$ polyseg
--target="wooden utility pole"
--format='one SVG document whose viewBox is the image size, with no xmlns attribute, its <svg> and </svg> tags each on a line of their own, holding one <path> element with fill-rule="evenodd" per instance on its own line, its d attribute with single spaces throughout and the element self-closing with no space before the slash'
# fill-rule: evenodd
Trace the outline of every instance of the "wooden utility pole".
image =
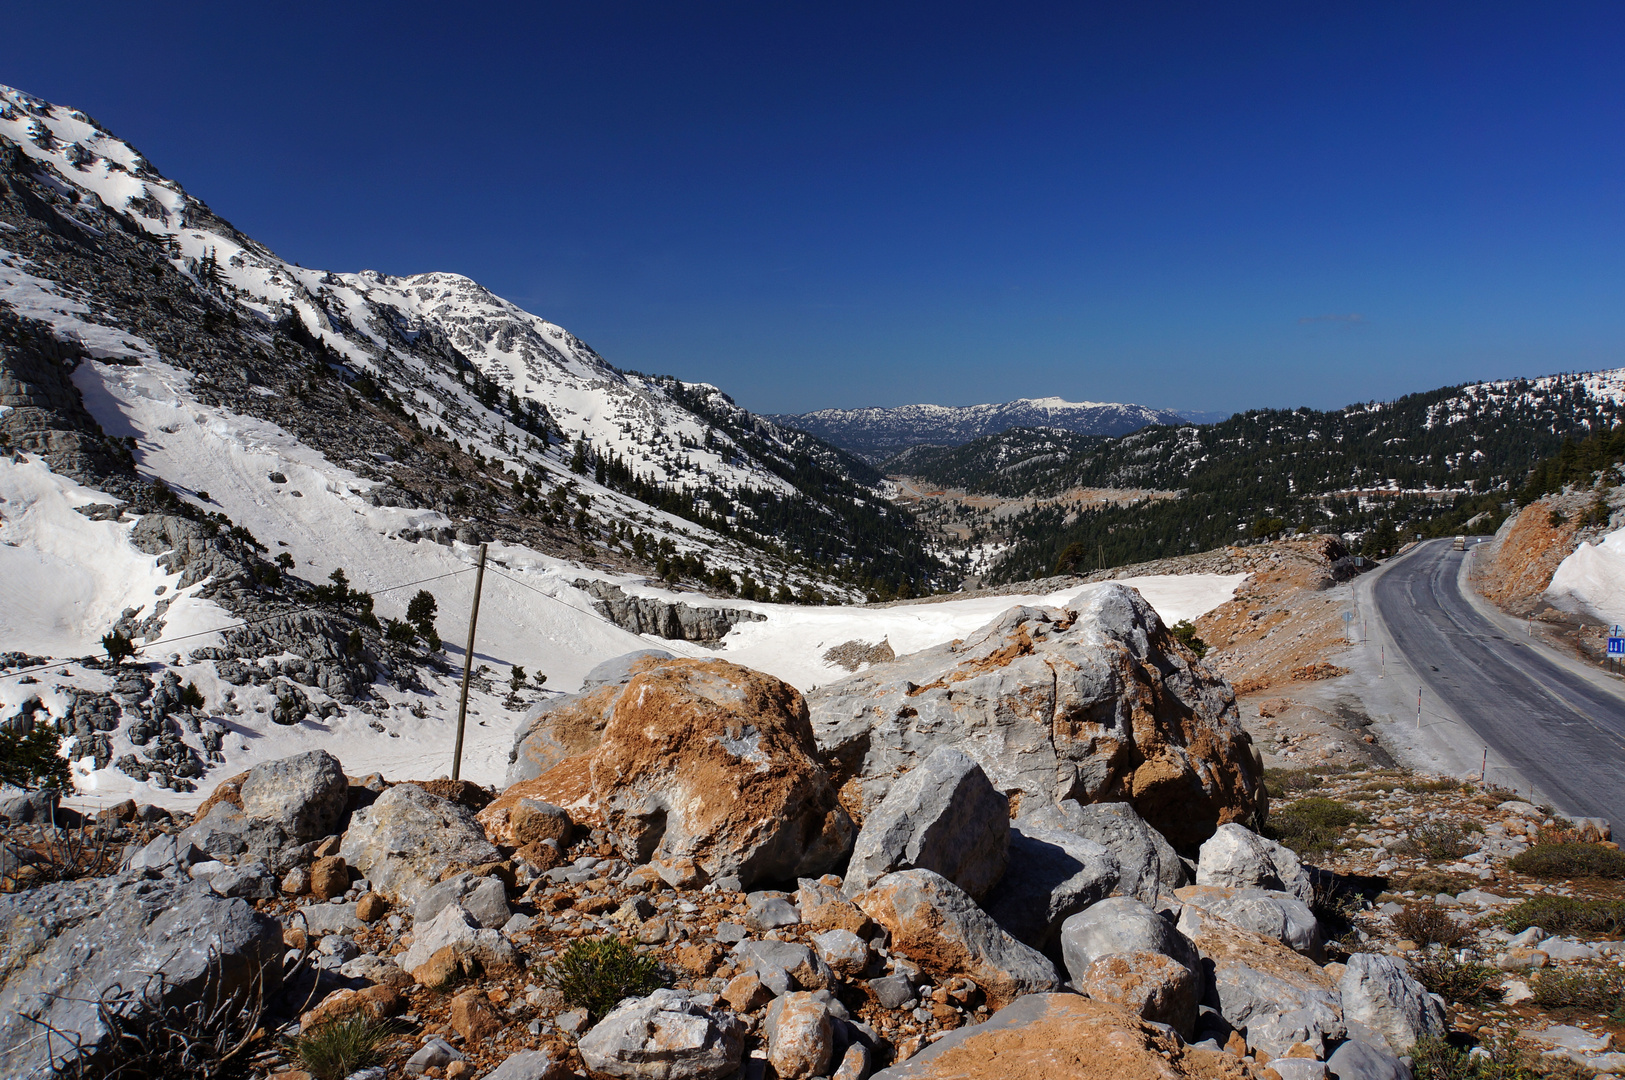
<svg viewBox="0 0 1625 1080">
<path fill-rule="evenodd" d="M 479 550 L 475 587 L 467 639 L 460 695 L 453 763 L 450 777 L 454 781 L 460 780 L 460 767 L 463 748 L 470 678 L 474 653 L 476 629 L 488 545 L 482 543 Z"/>
</svg>

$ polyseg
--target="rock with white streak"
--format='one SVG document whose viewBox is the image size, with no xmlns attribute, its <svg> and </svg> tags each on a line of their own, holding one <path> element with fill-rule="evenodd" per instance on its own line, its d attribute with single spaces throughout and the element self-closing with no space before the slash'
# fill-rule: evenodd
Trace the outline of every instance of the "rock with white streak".
<svg viewBox="0 0 1625 1080">
<path fill-rule="evenodd" d="M 739 1069 L 743 1051 L 744 1025 L 728 1010 L 716 1008 L 711 995 L 695 995 L 664 988 L 647 997 L 624 1001 L 580 1039 L 577 1047 L 589 1069 L 622 1080 L 719 1080 Z"/>
</svg>

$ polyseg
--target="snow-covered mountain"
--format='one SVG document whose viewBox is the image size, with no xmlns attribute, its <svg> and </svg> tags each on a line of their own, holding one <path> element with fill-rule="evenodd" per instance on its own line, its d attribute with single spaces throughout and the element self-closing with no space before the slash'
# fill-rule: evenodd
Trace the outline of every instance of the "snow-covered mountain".
<svg viewBox="0 0 1625 1080">
<path fill-rule="evenodd" d="M 587 579 L 673 604 L 717 609 L 699 623 L 723 633 L 753 610 L 933 587 L 945 572 L 910 517 L 883 499 L 875 470 L 840 450 L 741 409 L 716 387 L 619 371 L 571 333 L 456 274 L 333 273 L 293 265 L 241 233 L 82 112 L 0 87 L 0 726 L 51 723 L 66 734 L 83 786 L 111 798 L 133 785 L 184 793 L 209 773 L 335 739 L 346 763 L 426 774 L 446 772 L 453 662 L 407 622 L 409 600 L 425 589 L 438 601 L 437 631 L 459 660 L 479 543 L 491 548 L 475 652 L 485 668 L 476 690 L 468 776 L 500 776 L 513 709 L 556 689 L 571 690 L 597 661 L 651 643 L 615 622 L 614 606 L 574 585 Z M 133 665 L 98 662 L 103 636 L 116 631 L 138 650 Z M 514 666 L 550 680 L 505 693 Z M 721 643 L 673 640 L 671 650 L 709 656 Z"/>
<path fill-rule="evenodd" d="M 1065 401 L 1057 396 L 969 406 L 912 405 L 886 408 L 828 409 L 797 415 L 777 415 L 769 418 L 785 426 L 802 430 L 877 463 L 909 447 L 919 445 L 958 446 L 975 439 L 1019 427 L 1050 427 L 1083 434 L 1111 436 L 1127 434 L 1151 425 L 1182 423 L 1182 414 L 1133 404 Z"/>
</svg>

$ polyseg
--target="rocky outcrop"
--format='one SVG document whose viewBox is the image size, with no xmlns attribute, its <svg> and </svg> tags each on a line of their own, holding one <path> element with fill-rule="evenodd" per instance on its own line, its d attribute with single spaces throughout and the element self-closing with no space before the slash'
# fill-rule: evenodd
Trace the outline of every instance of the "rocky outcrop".
<svg viewBox="0 0 1625 1080">
<path fill-rule="evenodd" d="M 1119 883 L 1119 866 L 1113 854 L 1089 839 L 1070 833 L 1056 832 L 1028 825 L 1010 828 L 1009 861 L 1012 868 L 983 902 L 984 909 L 1010 934 L 1029 946 L 1045 951 L 1055 942 L 1066 919 L 1108 896 Z"/>
<path fill-rule="evenodd" d="M 700 642 L 718 642 L 739 622 L 766 621 L 766 616 L 752 610 L 718 606 L 698 606 L 655 598 L 630 595 L 617 586 L 606 582 L 582 579 L 574 582 L 575 587 L 593 597 L 597 611 L 615 624 L 636 634 L 646 634 L 673 640 Z"/>
<path fill-rule="evenodd" d="M 468 808 L 431 794 L 415 784 L 400 784 L 386 790 L 373 804 L 355 811 L 338 853 L 367 877 L 374 890 L 396 904 L 413 904 L 451 868 L 474 866 L 499 860 L 500 854 L 488 840 Z"/>
<path fill-rule="evenodd" d="M 1115 859 L 1119 868 L 1119 889 L 1148 903 L 1154 903 L 1158 895 L 1169 893 L 1189 882 L 1191 875 L 1185 864 L 1164 837 L 1144 821 L 1130 804 L 1122 802 L 1081 804 L 1075 800 L 1066 800 L 1056 805 L 1028 802 L 1016 826 L 1025 830 L 1033 827 L 1076 835 L 1105 847 Z"/>
<path fill-rule="evenodd" d="M 994 789 L 980 766 L 965 754 L 947 746 L 938 748 L 922 764 L 898 780 L 866 820 L 855 841 L 844 884 L 847 894 L 859 893 L 888 872 L 916 868 L 934 870 L 980 901 L 1005 874 L 1010 838 L 1008 798 Z"/>
<path fill-rule="evenodd" d="M 994 1010 L 1023 995 L 1059 989 L 1061 981 L 1052 963 L 1042 954 L 1011 937 L 955 885 L 929 870 L 915 869 L 886 875 L 870 888 L 853 898 L 858 907 L 889 933 L 893 949 L 928 972 L 942 978 L 962 976 L 972 979 L 983 991 Z"/>
<path fill-rule="evenodd" d="M 97 1008 L 104 995 L 120 999 L 119 1011 L 130 1018 L 154 1008 L 198 1000 L 213 978 L 227 996 L 252 978 L 265 977 L 273 990 L 280 972 L 281 930 L 274 920 L 255 911 L 246 900 L 219 897 L 205 881 L 194 881 L 172 869 L 132 871 L 117 877 L 50 885 L 0 897 L 0 924 L 6 946 L 0 950 L 0 1075 L 19 1080 L 44 1080 L 71 1058 L 71 1041 L 75 1039 L 94 1057 L 110 1035 Z M 50 1028 L 61 1034 L 49 1039 L 42 1034 Z"/>
<path fill-rule="evenodd" d="M 539 799 L 565 808 L 575 820 L 599 823 L 628 862 L 690 863 L 709 877 L 737 876 L 742 884 L 818 876 L 849 852 L 854 828 L 817 756 L 803 696 L 783 681 L 723 661 L 641 658 L 629 665 L 625 683 L 600 686 L 589 693 L 592 708 L 607 716 L 595 747 L 562 761 L 535 779 L 512 785 L 481 814 L 499 838 L 520 799 Z"/>
<path fill-rule="evenodd" d="M 818 743 L 841 787 L 842 802 L 861 818 L 879 805 L 894 778 L 913 769 L 939 746 L 951 745 L 975 759 L 1020 811 L 1028 803 L 1125 801 L 1177 847 L 1193 850 L 1221 823 L 1254 820 L 1264 805 L 1261 769 L 1228 687 L 1176 642 L 1137 591 L 1108 584 L 1061 608 L 1015 607 L 963 640 L 929 649 L 815 690 L 808 698 Z"/>
</svg>

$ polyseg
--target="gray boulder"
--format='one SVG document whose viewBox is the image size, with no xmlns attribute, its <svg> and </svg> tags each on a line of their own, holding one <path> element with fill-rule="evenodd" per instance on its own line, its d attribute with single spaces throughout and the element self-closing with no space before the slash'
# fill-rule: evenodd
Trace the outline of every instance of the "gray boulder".
<svg viewBox="0 0 1625 1080">
<path fill-rule="evenodd" d="M 1108 896 L 1119 884 L 1119 867 L 1114 855 L 1101 845 L 1074 833 L 1050 831 L 1030 824 L 1009 829 L 1009 869 L 982 905 L 998 924 L 1019 941 L 1044 951 L 1055 941 L 1066 919 Z"/>
<path fill-rule="evenodd" d="M 298 845 L 278 823 L 270 820 L 251 818 L 229 802 L 221 802 L 214 805 L 205 816 L 179 835 L 179 844 L 190 844 L 222 863 L 259 862 L 279 873 L 285 872 L 296 865 Z"/>
<path fill-rule="evenodd" d="M 1443 1035 L 1447 1030 L 1445 1009 L 1408 971 L 1400 960 L 1386 955 L 1358 953 L 1349 957 L 1338 985 L 1346 1020 L 1359 1023 L 1381 1035 L 1396 1053 L 1407 1053 L 1421 1037 Z"/>
<path fill-rule="evenodd" d="M 248 863 L 237 867 L 227 867 L 209 878 L 210 887 L 218 894 L 225 897 L 238 897 L 248 899 L 269 899 L 277 894 L 277 878 L 261 863 Z"/>
<path fill-rule="evenodd" d="M 23 791 L 6 786 L 0 793 L 0 815 L 12 824 L 48 824 L 54 821 L 60 801 L 60 792 L 54 789 L 43 789 L 31 791 Z"/>
<path fill-rule="evenodd" d="M 1090 588 L 1062 608 L 1014 607 L 959 641 L 923 650 L 819 688 L 806 695 L 815 737 L 825 759 L 836 763 L 843 790 L 864 818 L 880 804 L 898 776 L 906 776 L 940 746 L 952 746 L 979 762 L 997 790 L 1040 804 L 1130 800 L 1138 813 L 1179 848 L 1195 848 L 1223 821 L 1248 820 L 1263 804 L 1262 769 L 1227 684 L 1179 645 L 1138 592 L 1113 582 Z"/>
<path fill-rule="evenodd" d="M 921 764 L 892 785 L 887 795 L 865 820 L 855 842 L 843 887 L 849 896 L 865 890 L 886 873 L 915 868 L 928 869 L 948 879 L 978 900 L 985 896 L 1005 873 L 1009 842 L 1009 799 L 994 789 L 981 767 L 971 757 L 946 745 L 933 751 Z"/>
<path fill-rule="evenodd" d="M 500 931 L 481 927 L 469 913 L 455 903 L 441 909 L 432 921 L 425 924 L 416 924 L 411 946 L 395 960 L 404 971 L 413 972 L 442 948 L 451 947 L 461 956 L 473 958 L 488 970 L 520 966 L 520 956 Z"/>
<path fill-rule="evenodd" d="M 745 940 L 736 945 L 732 952 L 742 973 L 754 974 L 777 996 L 796 990 L 814 991 L 828 988 L 836 982 L 832 969 L 814 950 L 803 944 L 770 940 Z"/>
<path fill-rule="evenodd" d="M 1132 805 L 1125 802 L 1112 802 L 1083 804 L 1069 798 L 1056 805 L 1038 802 L 1023 802 L 1016 826 L 1024 829 L 1030 824 L 1050 830 L 1073 833 L 1101 845 L 1111 852 L 1120 867 L 1119 890 L 1151 904 L 1162 894 L 1167 894 L 1190 882 L 1191 875 L 1184 862 L 1164 837 L 1141 818 Z"/>
<path fill-rule="evenodd" d="M 1411 1069 L 1384 1044 L 1376 1045 L 1363 1039 L 1349 1038 L 1327 1060 L 1328 1071 L 1335 1080 L 1412 1080 Z"/>
<path fill-rule="evenodd" d="M 571 1080 L 575 1075 L 564 1058 L 547 1051 L 528 1050 L 509 1055 L 496 1069 L 485 1075 L 484 1080 Z"/>
<path fill-rule="evenodd" d="M 190 843 L 172 834 L 160 834 L 144 846 L 130 853 L 125 870 L 153 870 L 165 873 L 173 873 L 182 877 L 187 876 L 187 868 L 206 859 L 207 855 Z"/>
<path fill-rule="evenodd" d="M 716 1007 L 713 995 L 690 995 L 678 990 L 661 989 L 648 997 L 624 1001 L 579 1040 L 578 1049 L 588 1069 L 624 1080 L 717 1080 L 739 1069 L 743 1051 L 744 1026 L 731 1012 Z"/>
<path fill-rule="evenodd" d="M 1313 900 L 1313 890 L 1310 876 L 1290 849 L 1258 835 L 1239 824 L 1231 823 L 1219 827 L 1212 836 L 1201 845 L 1196 876 L 1196 885 L 1213 885 L 1240 888 L 1258 888 L 1291 893 L 1306 904 Z"/>
<path fill-rule="evenodd" d="M 500 856 L 468 808 L 432 794 L 415 784 L 405 783 L 389 788 L 370 806 L 355 810 L 339 851 L 345 862 L 365 875 L 374 889 L 395 904 L 412 904 L 437 883 L 446 868 L 455 864 L 470 866 L 498 861 Z"/>
<path fill-rule="evenodd" d="M 1318 921 L 1308 906 L 1292 894 L 1273 890 L 1196 885 L 1179 889 L 1175 895 L 1188 910 L 1198 909 L 1275 940 L 1314 960 L 1323 960 L 1323 934 Z"/>
<path fill-rule="evenodd" d="M 110 1037 L 98 1013 L 99 1000 L 119 987 L 130 993 L 118 1010 L 134 1017 L 158 1002 L 165 1006 L 196 1001 L 210 985 L 212 963 L 222 992 L 229 994 L 262 972 L 274 990 L 280 972 L 281 930 L 275 920 L 257 913 L 245 900 L 220 897 L 205 883 L 135 871 L 120 876 L 55 884 L 0 896 L 0 926 L 5 928 L 5 948 L 0 950 L 0 1075 L 17 1080 L 45 1080 L 71 1060 L 68 1039 L 75 1039 L 94 1056 Z M 48 1027 L 64 1034 L 67 1038 L 42 1038 Z"/>
<path fill-rule="evenodd" d="M 1066 919 L 1060 933 L 1061 951 L 1066 968 L 1073 981 L 1081 980 L 1094 961 L 1104 956 L 1149 952 L 1168 956 L 1200 977 L 1203 970 L 1197 950 L 1190 940 L 1158 912 L 1133 897 L 1113 897 L 1102 901 Z"/>
<path fill-rule="evenodd" d="M 975 980 L 995 1009 L 1022 995 L 1059 989 L 1061 981 L 1050 959 L 1008 934 L 961 889 L 932 870 L 914 869 L 888 874 L 852 900 L 866 915 L 889 933 L 893 953 L 907 958 L 939 979 L 957 975 Z"/>
<path fill-rule="evenodd" d="M 251 818 L 273 822 L 296 842 L 315 840 L 340 832 L 347 803 L 348 782 L 338 759 L 320 749 L 290 757 L 262 763 L 252 768 L 239 789 L 244 813 Z"/>
<path fill-rule="evenodd" d="M 494 877 L 475 877 L 470 873 L 464 872 L 430 887 L 419 899 L 413 907 L 414 924 L 428 924 L 446 907 L 455 904 L 464 908 L 482 928 L 498 929 L 505 925 L 512 915 L 502 881 Z"/>
</svg>

